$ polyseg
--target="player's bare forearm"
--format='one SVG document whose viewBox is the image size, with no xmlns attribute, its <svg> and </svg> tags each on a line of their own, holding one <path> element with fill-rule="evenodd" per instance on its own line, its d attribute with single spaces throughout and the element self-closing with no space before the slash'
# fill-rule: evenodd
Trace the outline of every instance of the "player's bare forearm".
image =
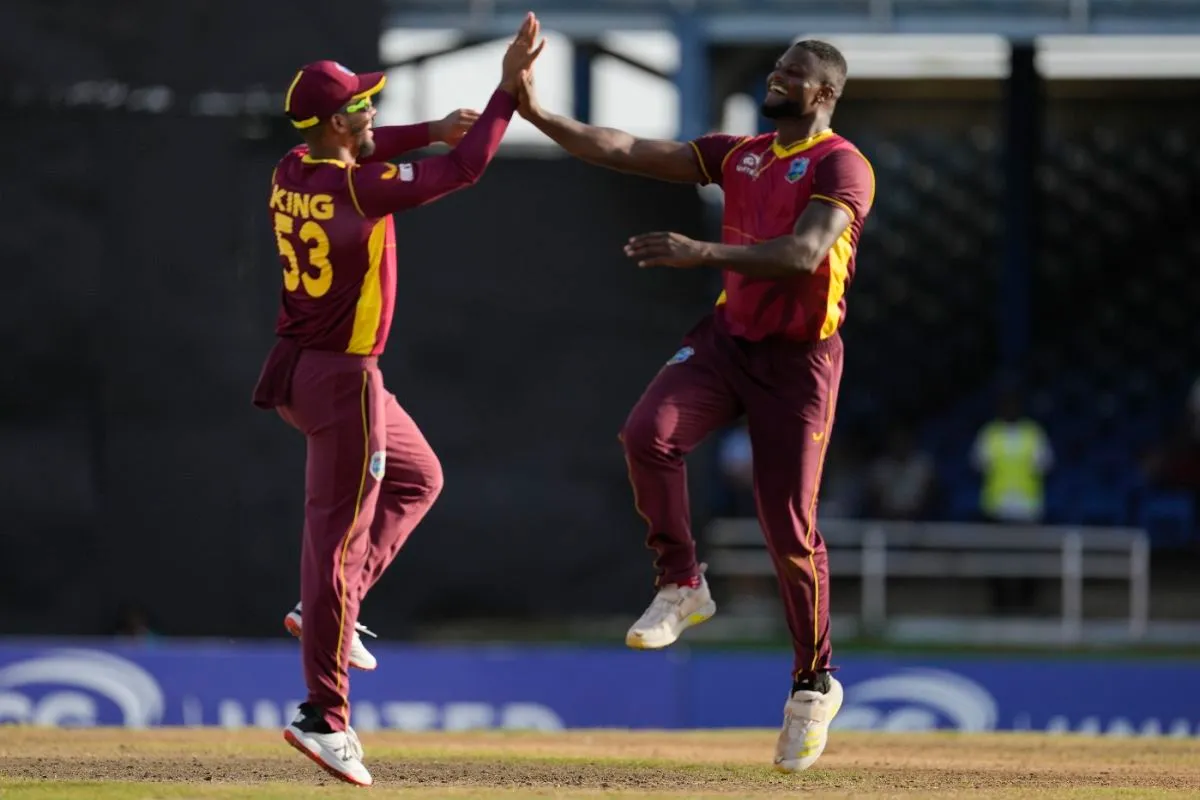
<svg viewBox="0 0 1200 800">
<path fill-rule="evenodd" d="M 839 238 L 852 222 L 851 216 L 839 205 L 818 201 L 808 205 L 797 220 L 792 234 L 751 245 L 728 245 L 708 244 L 704 249 L 706 265 L 717 266 L 750 277 L 777 278 L 800 274 L 811 274 L 817 270 Z"/>
<path fill-rule="evenodd" d="M 529 120 L 532 124 L 570 154 L 587 162 L 606 167 L 619 167 L 623 157 L 632 147 L 635 139 L 632 135 L 616 129 L 591 126 L 568 117 L 547 113 Z"/>
<path fill-rule="evenodd" d="M 701 252 L 703 265 L 726 269 L 749 277 L 760 278 L 780 278 L 815 272 L 824 257 L 825 253 L 816 252 L 797 236 L 786 236 L 753 245 L 729 245 L 705 242 Z"/>
<path fill-rule="evenodd" d="M 633 173 L 666 181 L 700 183 L 704 178 L 688 144 L 679 142 L 641 139 L 618 129 L 589 125 L 570 118 L 542 111 L 528 119 L 532 124 L 571 155 L 589 163 L 618 171 Z"/>
</svg>

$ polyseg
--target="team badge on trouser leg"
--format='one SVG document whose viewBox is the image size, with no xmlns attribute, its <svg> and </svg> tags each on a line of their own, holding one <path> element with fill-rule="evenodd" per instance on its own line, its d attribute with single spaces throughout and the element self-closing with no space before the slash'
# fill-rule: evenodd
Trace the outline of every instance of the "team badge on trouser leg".
<svg viewBox="0 0 1200 800">
<path fill-rule="evenodd" d="M 797 690 L 791 694 L 785 706 L 783 726 L 777 742 L 774 763 L 776 770 L 790 773 L 806 770 L 818 760 L 827 745 L 830 724 L 842 705 L 844 693 L 840 682 L 828 675 L 829 686 L 826 691 Z"/>
</svg>

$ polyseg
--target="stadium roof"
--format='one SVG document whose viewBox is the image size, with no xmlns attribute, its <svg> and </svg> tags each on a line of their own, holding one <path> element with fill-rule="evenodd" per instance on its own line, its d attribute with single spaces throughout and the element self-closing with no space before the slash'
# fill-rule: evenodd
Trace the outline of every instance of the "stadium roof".
<svg viewBox="0 0 1200 800">
<path fill-rule="evenodd" d="M 455 29 L 479 38 L 504 37 L 517 27 L 521 15 L 532 6 L 546 27 L 575 38 L 588 38 L 609 30 L 661 30 L 674 28 L 682 21 L 694 22 L 707 40 L 728 43 L 768 43 L 788 40 L 788 33 L 800 30 L 829 34 L 898 33 L 949 34 L 994 34 L 1012 38 L 1057 34 L 1167 34 L 1200 33 L 1200 13 L 1195 0 L 543 0 L 533 4 L 525 0 L 387 0 L 387 27 Z"/>
</svg>

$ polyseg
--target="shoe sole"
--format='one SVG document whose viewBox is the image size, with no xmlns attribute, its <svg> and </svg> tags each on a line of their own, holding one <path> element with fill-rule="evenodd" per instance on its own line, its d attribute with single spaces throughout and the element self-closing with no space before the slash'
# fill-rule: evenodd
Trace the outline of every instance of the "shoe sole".
<svg viewBox="0 0 1200 800">
<path fill-rule="evenodd" d="M 334 768 L 325 762 L 319 755 L 311 750 L 289 729 L 285 729 L 283 734 L 286 741 L 294 748 L 306 756 L 328 774 L 346 783 L 359 787 L 365 788 L 371 786 L 373 782 L 364 783 L 354 779 L 353 777 Z"/>
<path fill-rule="evenodd" d="M 686 629 L 707 621 L 715 615 L 716 609 L 716 603 L 711 600 L 682 621 L 674 636 L 668 640 L 656 642 L 652 644 L 647 642 L 644 638 L 627 634 L 626 643 L 629 648 L 640 650 L 653 650 L 662 649 L 675 643 Z"/>
<path fill-rule="evenodd" d="M 287 630 L 294 638 L 301 639 L 302 626 L 296 623 L 290 615 L 284 619 L 284 625 Z M 378 666 L 367 666 L 350 659 L 349 666 L 362 671 L 370 672 L 375 670 Z"/>
</svg>

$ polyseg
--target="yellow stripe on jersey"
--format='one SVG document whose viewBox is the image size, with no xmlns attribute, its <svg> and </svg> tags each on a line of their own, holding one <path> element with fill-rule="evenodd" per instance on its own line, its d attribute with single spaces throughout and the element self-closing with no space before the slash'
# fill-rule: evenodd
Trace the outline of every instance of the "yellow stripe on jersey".
<svg viewBox="0 0 1200 800">
<path fill-rule="evenodd" d="M 831 336 L 837 331 L 841 316 L 840 304 L 845 292 L 849 263 L 853 255 L 852 228 L 848 225 L 828 252 L 828 257 L 830 269 L 826 316 L 820 331 L 820 339 L 825 339 Z"/>
<path fill-rule="evenodd" d="M 382 218 L 373 226 L 368 242 L 369 267 L 365 275 L 356 308 L 355 317 L 350 342 L 347 353 L 359 355 L 369 355 L 376 344 L 378 330 L 381 319 L 383 302 L 380 272 L 386 245 L 388 218 Z"/>
</svg>

